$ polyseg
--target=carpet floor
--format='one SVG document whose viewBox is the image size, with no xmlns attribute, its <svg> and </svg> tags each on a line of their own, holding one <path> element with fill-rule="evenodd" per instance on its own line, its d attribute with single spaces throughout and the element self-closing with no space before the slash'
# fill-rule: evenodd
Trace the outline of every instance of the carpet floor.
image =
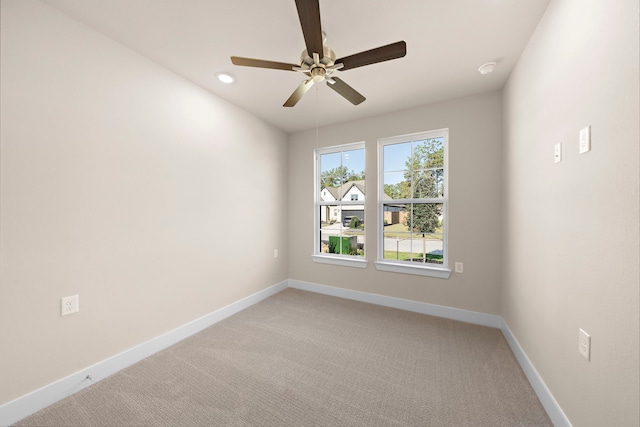
<svg viewBox="0 0 640 427">
<path fill-rule="evenodd" d="M 288 289 L 273 296 L 18 422 L 16 426 L 507 426 L 552 426 L 549 419 L 500 331 L 496 329 L 292 289 Z"/>
</svg>

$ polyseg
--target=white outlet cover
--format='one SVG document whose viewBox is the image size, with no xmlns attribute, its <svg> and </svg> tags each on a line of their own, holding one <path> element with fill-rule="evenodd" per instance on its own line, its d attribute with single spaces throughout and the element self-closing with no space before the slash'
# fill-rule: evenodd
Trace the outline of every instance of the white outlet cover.
<svg viewBox="0 0 640 427">
<path fill-rule="evenodd" d="M 79 295 L 72 295 L 74 296 L 65 297 L 61 298 L 61 316 L 63 316 L 75 313 L 79 311 Z"/>
<path fill-rule="evenodd" d="M 455 272 L 458 273 L 463 273 L 464 271 L 464 267 L 462 262 L 455 262 Z"/>
<path fill-rule="evenodd" d="M 590 359 L 590 355 L 591 339 L 590 335 L 586 333 L 583 329 L 579 328 L 579 345 L 578 349 L 579 353 L 583 355 L 588 362 Z"/>
<path fill-rule="evenodd" d="M 580 154 L 583 154 L 591 150 L 591 126 L 589 125 L 581 130 L 580 132 L 580 136 L 579 149 Z"/>
</svg>

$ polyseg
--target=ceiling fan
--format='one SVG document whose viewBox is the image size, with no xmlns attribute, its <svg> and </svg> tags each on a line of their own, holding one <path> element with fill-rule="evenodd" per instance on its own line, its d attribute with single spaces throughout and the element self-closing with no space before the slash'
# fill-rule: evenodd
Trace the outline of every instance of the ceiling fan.
<svg viewBox="0 0 640 427">
<path fill-rule="evenodd" d="M 314 84 L 326 80 L 328 86 L 356 106 L 363 102 L 366 98 L 338 77 L 333 76 L 334 71 L 343 71 L 384 61 L 400 58 L 406 56 L 406 43 L 402 41 L 383 46 L 337 59 L 333 51 L 324 44 L 324 36 L 321 27 L 319 0 L 295 0 L 306 47 L 301 56 L 300 64 L 294 64 L 232 56 L 231 60 L 234 65 L 256 67 L 301 72 L 309 78 L 302 82 L 282 106 L 287 107 L 293 107 Z"/>
</svg>

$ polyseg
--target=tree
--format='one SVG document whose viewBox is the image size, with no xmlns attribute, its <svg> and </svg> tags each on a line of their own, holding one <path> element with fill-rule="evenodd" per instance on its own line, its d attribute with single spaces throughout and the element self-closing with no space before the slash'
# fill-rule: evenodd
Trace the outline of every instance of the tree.
<svg viewBox="0 0 640 427">
<path fill-rule="evenodd" d="M 355 216 L 353 218 L 352 216 L 349 226 L 349 228 L 355 229 L 359 227 L 361 222 L 359 217 Z"/>
<path fill-rule="evenodd" d="M 392 199 L 398 199 L 401 197 L 400 194 L 400 190 L 398 186 L 398 184 L 384 184 L 384 193 Z"/>
<path fill-rule="evenodd" d="M 321 177 L 321 185 L 325 187 L 338 187 L 345 183 L 350 181 L 363 180 L 365 176 L 364 171 L 358 172 L 351 170 L 350 172 L 346 166 L 338 166 L 338 167 L 322 172 Z"/>
<path fill-rule="evenodd" d="M 407 170 L 405 174 L 405 182 L 412 182 L 413 194 L 407 198 L 415 198 L 432 199 L 440 197 L 440 189 L 443 179 L 444 156 L 442 139 L 437 138 L 428 140 L 414 145 L 412 154 L 406 161 Z M 440 225 L 441 205 L 434 203 L 417 203 L 412 205 L 411 214 L 404 224 L 412 228 L 414 232 L 423 233 L 434 233 Z"/>
<path fill-rule="evenodd" d="M 410 198 L 411 196 L 411 192 L 410 181 L 405 180 L 395 184 L 384 184 L 384 191 L 391 199 Z"/>
</svg>

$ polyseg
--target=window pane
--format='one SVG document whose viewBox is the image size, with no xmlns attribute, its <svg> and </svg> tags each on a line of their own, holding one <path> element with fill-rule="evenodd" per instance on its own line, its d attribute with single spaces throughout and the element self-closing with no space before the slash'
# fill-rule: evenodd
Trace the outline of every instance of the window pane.
<svg viewBox="0 0 640 427">
<path fill-rule="evenodd" d="M 341 207 L 338 205 L 319 205 L 320 214 L 319 216 L 320 220 L 320 224 L 321 228 L 341 221 Z"/>
<path fill-rule="evenodd" d="M 444 186 L 443 177 L 443 170 L 422 170 L 413 172 L 413 198 L 434 198 L 443 197 Z"/>
<path fill-rule="evenodd" d="M 405 172 L 393 172 L 391 173 L 384 173 L 384 199 L 392 199 L 409 198 L 411 197 L 410 186 L 410 182 L 405 179 Z"/>
<path fill-rule="evenodd" d="M 392 171 L 403 171 L 407 169 L 407 161 L 411 156 L 411 143 L 407 142 L 405 143 L 393 144 L 385 145 L 383 148 L 383 156 L 384 170 L 385 172 Z"/>
<path fill-rule="evenodd" d="M 408 224 L 410 208 L 411 205 L 401 204 L 383 204 L 383 220 L 384 224 L 383 239 L 383 259 L 406 260 L 411 257 L 411 250 L 410 246 L 411 234 Z"/>
<path fill-rule="evenodd" d="M 417 161 L 418 167 L 414 166 L 414 169 L 421 168 L 429 168 L 444 167 L 444 138 L 434 138 L 415 142 L 414 141 L 412 155 L 414 160 Z"/>
<path fill-rule="evenodd" d="M 411 205 L 411 211 L 412 245 L 413 253 L 411 261 L 416 262 L 442 264 L 443 260 L 443 204 L 415 203 Z"/>
<path fill-rule="evenodd" d="M 412 203 L 410 210 L 410 221 L 408 223 L 412 229 L 411 231 L 418 234 L 423 233 L 431 234 L 434 233 L 442 233 L 443 204 L 437 203 Z"/>
<path fill-rule="evenodd" d="M 341 163 L 341 152 L 334 153 L 322 154 L 320 157 L 321 186 L 328 187 L 338 187 L 342 184 Z"/>
<path fill-rule="evenodd" d="M 342 253 L 347 255 L 364 256 L 364 229 L 365 225 L 364 206 L 343 206 L 342 239 Z"/>
<path fill-rule="evenodd" d="M 442 214 L 442 204 L 412 204 L 402 205 L 386 204 L 383 206 L 384 216 L 383 249 L 384 259 L 423 263 L 442 264 L 443 253 Z M 435 226 L 429 233 L 423 224 L 433 222 Z M 434 217 L 434 221 L 429 221 L 429 217 Z"/>
<path fill-rule="evenodd" d="M 359 192 L 364 195 L 365 191 L 364 182 L 365 177 L 364 166 L 364 149 L 359 149 L 340 152 L 321 154 L 320 159 L 321 187 L 329 189 L 333 194 L 334 200 L 350 200 L 350 195 L 346 193 L 352 188 L 354 183 L 357 184 Z M 361 196 L 360 199 L 365 199 Z"/>
<path fill-rule="evenodd" d="M 346 151 L 342 152 L 342 165 L 347 173 L 346 177 L 346 181 L 364 180 L 365 162 L 364 153 L 364 149 L 359 149 L 355 150 Z"/>
<path fill-rule="evenodd" d="M 318 251 L 321 253 L 329 253 L 329 242 L 330 236 L 340 236 L 342 228 L 340 220 L 341 216 L 341 210 L 340 206 L 320 206 L 320 241 Z"/>
</svg>

